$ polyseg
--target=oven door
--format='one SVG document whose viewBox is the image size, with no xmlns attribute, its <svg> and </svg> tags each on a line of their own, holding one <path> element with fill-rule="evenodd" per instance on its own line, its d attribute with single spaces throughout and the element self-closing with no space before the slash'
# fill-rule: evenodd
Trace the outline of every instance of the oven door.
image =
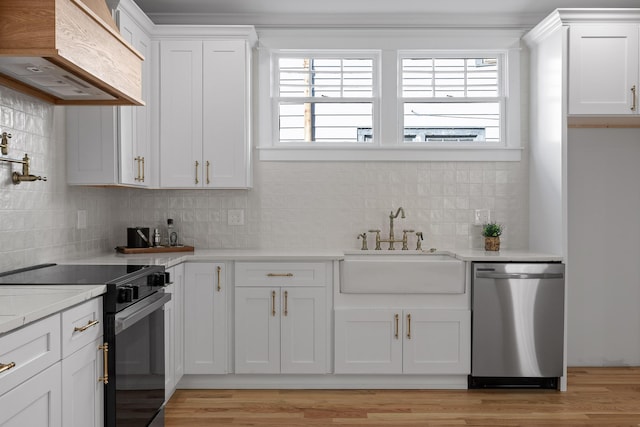
<svg viewBox="0 0 640 427">
<path fill-rule="evenodd" d="M 105 395 L 105 427 L 144 427 L 150 425 L 163 425 L 162 417 L 165 392 L 164 323 L 163 305 L 171 299 L 171 295 L 160 292 L 149 296 L 120 312 L 109 315 L 107 319 L 109 350 L 109 365 L 113 370 L 110 376 Z"/>
</svg>

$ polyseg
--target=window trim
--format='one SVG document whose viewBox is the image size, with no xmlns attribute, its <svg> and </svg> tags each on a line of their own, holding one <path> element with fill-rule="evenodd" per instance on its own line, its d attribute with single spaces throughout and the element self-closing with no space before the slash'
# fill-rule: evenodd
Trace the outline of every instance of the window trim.
<svg viewBox="0 0 640 427">
<path fill-rule="evenodd" d="M 442 29 L 433 30 L 425 29 L 326 29 L 270 29 L 261 31 L 258 61 L 258 135 L 256 148 L 259 160 L 264 161 L 521 161 L 524 137 L 520 128 L 521 105 L 520 68 L 520 33 L 514 30 Z M 271 77 L 273 69 L 272 52 L 289 49 L 298 51 L 343 50 L 353 51 L 380 51 L 379 72 L 379 114 L 374 115 L 374 124 L 379 132 L 375 143 L 358 145 L 348 144 L 339 146 L 331 145 L 278 146 L 275 142 L 279 132 L 274 128 L 273 83 Z M 463 52 L 476 54 L 503 53 L 505 63 L 502 71 L 505 99 L 503 116 L 505 121 L 505 145 L 477 146 L 417 146 L 403 143 L 400 115 L 401 104 L 398 81 L 400 63 L 397 53 L 409 51 L 451 53 L 459 54 Z M 383 117 L 395 117 L 395 121 L 387 119 L 379 120 Z"/>
<path fill-rule="evenodd" d="M 373 94 L 371 98 L 335 98 L 336 100 L 352 102 L 370 102 L 372 106 L 372 124 L 375 133 L 380 127 L 380 99 L 381 85 L 380 78 L 381 74 L 380 69 L 380 51 L 376 49 L 362 49 L 358 50 L 342 49 L 273 49 L 270 53 L 271 68 L 270 85 L 271 111 L 271 139 L 273 148 L 291 148 L 308 149 L 313 147 L 326 149 L 342 147 L 353 147 L 354 143 L 350 142 L 339 142 L 335 143 L 321 142 L 314 142 L 313 144 L 296 142 L 280 142 L 279 127 L 274 125 L 278 123 L 280 102 L 283 98 L 286 102 L 291 100 L 302 101 L 313 99 L 306 98 L 280 97 L 277 79 L 272 77 L 278 72 L 278 60 L 283 57 L 310 56 L 314 58 L 350 58 L 373 59 L 372 72 L 373 76 L 372 90 Z M 331 102 L 331 98 L 325 102 Z"/>
</svg>

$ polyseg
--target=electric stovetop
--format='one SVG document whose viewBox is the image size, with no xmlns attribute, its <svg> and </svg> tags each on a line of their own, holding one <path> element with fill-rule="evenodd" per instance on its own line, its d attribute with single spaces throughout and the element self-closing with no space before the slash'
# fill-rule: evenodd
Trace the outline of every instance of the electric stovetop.
<svg viewBox="0 0 640 427">
<path fill-rule="evenodd" d="M 133 273 L 139 272 L 150 267 L 145 265 L 69 265 L 45 264 L 27 268 L 0 273 L 0 284 L 48 285 L 65 284 L 63 285 L 76 284 L 102 284 L 117 283 L 124 280 Z"/>
</svg>

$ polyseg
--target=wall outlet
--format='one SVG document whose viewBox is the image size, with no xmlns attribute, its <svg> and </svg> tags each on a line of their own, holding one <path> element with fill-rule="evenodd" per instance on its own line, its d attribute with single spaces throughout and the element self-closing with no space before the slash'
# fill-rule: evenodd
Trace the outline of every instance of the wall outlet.
<svg viewBox="0 0 640 427">
<path fill-rule="evenodd" d="M 228 211 L 228 225 L 237 226 L 244 225 L 244 210 L 242 209 L 231 209 L 229 210 Z"/>
<path fill-rule="evenodd" d="M 87 227 L 87 211 L 85 210 L 78 210 L 77 213 L 77 229 L 86 229 Z"/>
<path fill-rule="evenodd" d="M 474 225 L 482 225 L 490 222 L 490 210 L 488 209 L 477 209 L 475 210 L 474 221 Z"/>
</svg>

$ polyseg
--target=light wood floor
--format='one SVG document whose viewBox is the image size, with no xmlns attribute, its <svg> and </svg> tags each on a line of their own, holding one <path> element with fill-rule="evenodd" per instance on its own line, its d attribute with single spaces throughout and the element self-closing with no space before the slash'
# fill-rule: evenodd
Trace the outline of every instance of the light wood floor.
<svg viewBox="0 0 640 427">
<path fill-rule="evenodd" d="M 419 390 L 178 390 L 166 406 L 166 427 L 201 426 L 265 426 L 276 427 L 317 426 L 579 426 L 640 426 L 640 368 L 571 368 L 568 375 L 568 392 L 542 390 L 471 390 L 441 391 Z"/>
</svg>

